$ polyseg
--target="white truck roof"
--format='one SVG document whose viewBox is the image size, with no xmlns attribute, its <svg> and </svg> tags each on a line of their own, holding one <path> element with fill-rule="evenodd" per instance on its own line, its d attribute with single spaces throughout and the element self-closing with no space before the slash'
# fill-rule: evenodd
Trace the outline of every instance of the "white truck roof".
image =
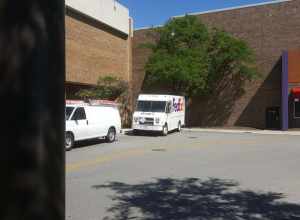
<svg viewBox="0 0 300 220">
<path fill-rule="evenodd" d="M 173 99 L 174 98 L 184 98 L 183 96 L 169 95 L 153 94 L 140 94 L 138 98 L 138 100 L 147 101 L 168 101 Z"/>
</svg>

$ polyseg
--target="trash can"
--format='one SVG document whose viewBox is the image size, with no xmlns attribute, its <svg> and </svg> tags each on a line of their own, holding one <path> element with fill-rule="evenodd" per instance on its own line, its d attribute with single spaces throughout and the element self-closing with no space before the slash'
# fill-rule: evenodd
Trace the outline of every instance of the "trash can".
<svg viewBox="0 0 300 220">
<path fill-rule="evenodd" d="M 281 123 L 280 116 L 280 107 L 276 107 L 278 106 L 274 107 L 268 107 L 266 110 L 266 129 L 279 130 L 280 128 Z"/>
</svg>

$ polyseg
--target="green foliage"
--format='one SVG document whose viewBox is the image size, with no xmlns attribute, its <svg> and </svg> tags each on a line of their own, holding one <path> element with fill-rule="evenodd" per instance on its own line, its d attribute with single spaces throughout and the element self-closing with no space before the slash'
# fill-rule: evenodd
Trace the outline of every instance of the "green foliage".
<svg viewBox="0 0 300 220">
<path fill-rule="evenodd" d="M 76 93 L 75 95 L 80 98 L 85 100 L 92 99 L 102 99 L 106 100 L 117 101 L 119 104 L 119 110 L 122 117 L 122 126 L 127 127 L 131 125 L 130 121 L 131 119 L 130 98 L 128 94 L 128 82 L 125 81 L 119 78 L 111 76 L 106 76 L 104 77 L 99 77 L 96 87 L 91 89 L 83 89 Z"/>
<path fill-rule="evenodd" d="M 145 86 L 149 87 L 156 84 L 162 84 L 176 92 L 183 95 L 194 96 L 206 94 L 210 92 L 218 81 L 226 77 L 231 78 L 237 78 L 243 81 L 253 79 L 257 74 L 255 68 L 253 68 L 254 60 L 253 52 L 244 41 L 236 38 L 224 31 L 216 29 L 210 30 L 194 16 L 184 16 L 186 17 L 172 19 L 163 27 L 155 29 L 155 33 L 157 37 L 156 43 L 147 43 L 142 45 L 153 51 L 145 67 L 146 73 Z"/>
<path fill-rule="evenodd" d="M 234 37 L 227 32 L 216 29 L 214 29 L 211 34 L 211 39 L 209 48 L 210 62 L 210 67 L 209 82 L 216 82 L 226 76 L 237 77 L 243 80 L 250 80 L 254 78 L 258 75 L 255 68 L 253 68 L 255 60 L 252 50 L 248 46 L 245 41 Z"/>
<path fill-rule="evenodd" d="M 107 77 L 99 77 L 96 88 L 90 89 L 83 89 L 76 93 L 76 97 L 77 96 L 83 99 L 101 99 L 114 100 L 123 95 L 127 92 L 128 88 L 128 83 L 125 81 L 121 79 L 115 77 L 109 76 L 105 76 Z"/>
</svg>

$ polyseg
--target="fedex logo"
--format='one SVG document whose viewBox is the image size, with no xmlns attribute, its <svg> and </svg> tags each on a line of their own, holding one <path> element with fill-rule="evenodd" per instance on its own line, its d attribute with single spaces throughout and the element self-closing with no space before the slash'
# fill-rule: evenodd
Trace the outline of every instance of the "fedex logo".
<svg viewBox="0 0 300 220">
<path fill-rule="evenodd" d="M 175 98 L 173 98 L 173 107 L 175 112 L 185 111 L 184 110 L 184 103 L 182 98 L 179 98 L 177 102 Z"/>
</svg>

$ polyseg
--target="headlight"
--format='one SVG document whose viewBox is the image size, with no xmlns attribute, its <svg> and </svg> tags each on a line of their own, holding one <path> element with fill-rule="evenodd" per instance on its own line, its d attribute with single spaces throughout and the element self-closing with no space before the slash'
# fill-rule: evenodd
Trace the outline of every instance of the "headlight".
<svg viewBox="0 0 300 220">
<path fill-rule="evenodd" d="M 160 118 L 155 118 L 155 123 L 158 124 L 160 123 Z"/>
</svg>

